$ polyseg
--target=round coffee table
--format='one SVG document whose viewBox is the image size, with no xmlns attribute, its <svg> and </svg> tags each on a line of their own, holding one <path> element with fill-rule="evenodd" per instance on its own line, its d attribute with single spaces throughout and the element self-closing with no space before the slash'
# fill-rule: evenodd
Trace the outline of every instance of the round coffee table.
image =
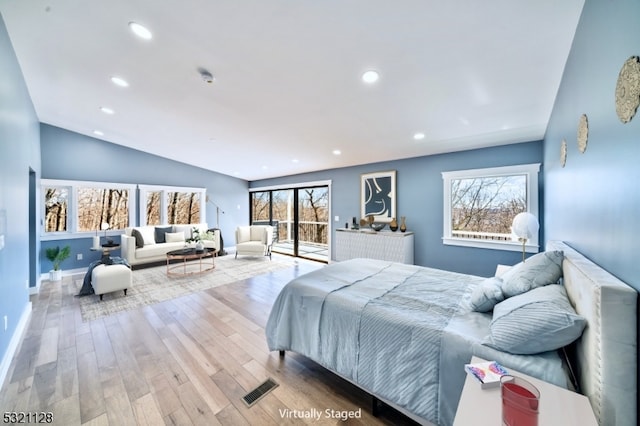
<svg viewBox="0 0 640 426">
<path fill-rule="evenodd" d="M 167 264 L 167 276 L 186 276 L 196 274 L 201 274 L 213 270 L 215 267 L 215 263 L 214 258 L 218 250 L 205 249 L 201 251 L 194 248 L 187 248 L 183 249 L 171 251 L 166 254 Z M 177 263 L 171 263 L 172 260 L 180 260 L 183 262 Z M 186 263 L 191 260 L 195 260 L 199 261 L 191 264 Z M 210 259 L 210 264 L 208 261 Z"/>
</svg>

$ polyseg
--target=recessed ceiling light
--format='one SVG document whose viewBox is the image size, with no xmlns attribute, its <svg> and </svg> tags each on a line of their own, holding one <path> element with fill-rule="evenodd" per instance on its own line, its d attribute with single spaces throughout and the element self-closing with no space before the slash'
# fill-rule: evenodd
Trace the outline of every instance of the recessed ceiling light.
<svg viewBox="0 0 640 426">
<path fill-rule="evenodd" d="M 119 77 L 115 76 L 113 76 L 112 78 L 111 76 L 111 81 L 116 85 L 122 87 L 128 87 L 129 85 L 129 83 L 125 80 Z"/>
<path fill-rule="evenodd" d="M 261 168 L 263 169 L 261 170 L 266 170 L 269 168 L 265 165 L 264 164 Z"/>
<path fill-rule="evenodd" d="M 414 141 L 415 140 L 421 140 L 425 138 L 425 134 L 420 132 L 413 134 Z"/>
<path fill-rule="evenodd" d="M 293 160 L 292 158 L 292 162 L 294 163 L 298 163 L 299 161 L 299 160 L 294 158 Z"/>
<path fill-rule="evenodd" d="M 379 75 L 378 71 L 370 70 L 365 72 L 362 75 L 362 81 L 368 84 L 372 84 L 379 80 Z"/>
<path fill-rule="evenodd" d="M 112 109 L 108 107 L 100 107 L 100 109 L 103 113 L 111 115 L 115 113 L 116 112 Z"/>
<path fill-rule="evenodd" d="M 341 155 L 341 151 L 337 149 L 336 149 L 331 152 L 335 155 Z"/>
<path fill-rule="evenodd" d="M 104 133 L 102 131 L 98 130 L 94 130 L 93 133 L 94 134 L 98 136 L 104 136 Z"/>
<path fill-rule="evenodd" d="M 152 34 L 149 29 L 148 29 L 142 25 L 135 22 L 130 22 L 129 25 L 130 28 L 137 36 L 146 40 L 150 40 L 152 38 Z"/>
</svg>

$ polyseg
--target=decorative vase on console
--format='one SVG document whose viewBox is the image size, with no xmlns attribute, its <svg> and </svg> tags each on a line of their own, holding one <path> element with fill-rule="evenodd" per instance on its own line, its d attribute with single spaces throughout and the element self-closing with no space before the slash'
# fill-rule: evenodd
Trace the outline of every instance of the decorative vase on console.
<svg viewBox="0 0 640 426">
<path fill-rule="evenodd" d="M 398 227 L 398 225 L 397 221 L 395 217 L 393 217 L 389 225 L 390 230 L 394 232 L 397 231 Z"/>
<path fill-rule="evenodd" d="M 406 221 L 405 223 L 406 218 L 405 216 L 401 216 L 401 220 L 400 229 L 401 232 L 405 232 L 406 230 Z"/>
</svg>

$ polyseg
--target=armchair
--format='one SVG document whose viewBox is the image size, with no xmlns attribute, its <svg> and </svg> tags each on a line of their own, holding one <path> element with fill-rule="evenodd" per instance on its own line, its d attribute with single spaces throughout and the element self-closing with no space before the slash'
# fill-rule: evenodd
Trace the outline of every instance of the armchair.
<svg viewBox="0 0 640 426">
<path fill-rule="evenodd" d="M 273 240 L 273 227 L 266 225 L 252 225 L 250 226 L 238 226 L 235 232 L 236 244 L 236 253 L 235 257 L 237 258 L 238 254 L 256 256 L 268 256 L 271 260 L 271 248 Z"/>
</svg>

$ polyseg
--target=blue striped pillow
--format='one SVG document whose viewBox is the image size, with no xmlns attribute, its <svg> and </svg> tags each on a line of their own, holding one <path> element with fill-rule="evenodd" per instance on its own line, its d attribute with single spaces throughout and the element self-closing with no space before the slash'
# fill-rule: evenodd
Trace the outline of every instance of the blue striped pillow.
<svg viewBox="0 0 640 426">
<path fill-rule="evenodd" d="M 493 318 L 490 327 L 490 335 L 482 343 L 505 352 L 516 354 L 533 354 L 558 349 L 571 343 L 581 336 L 583 330 L 587 323 L 585 318 L 576 313 L 567 297 L 564 286 L 555 284 L 536 288 L 525 293 L 505 299 L 494 307 Z"/>
<path fill-rule="evenodd" d="M 563 251 L 549 251 L 539 253 L 514 266 L 501 276 L 504 283 L 502 288 L 505 298 L 515 296 L 545 285 L 557 283 L 562 275 L 562 264 L 564 256 Z"/>
<path fill-rule="evenodd" d="M 488 312 L 492 310 L 496 304 L 504 300 L 505 298 L 501 288 L 503 283 L 500 277 L 491 277 L 486 279 L 474 288 L 471 295 L 470 304 L 472 310 L 476 312 Z"/>
</svg>

